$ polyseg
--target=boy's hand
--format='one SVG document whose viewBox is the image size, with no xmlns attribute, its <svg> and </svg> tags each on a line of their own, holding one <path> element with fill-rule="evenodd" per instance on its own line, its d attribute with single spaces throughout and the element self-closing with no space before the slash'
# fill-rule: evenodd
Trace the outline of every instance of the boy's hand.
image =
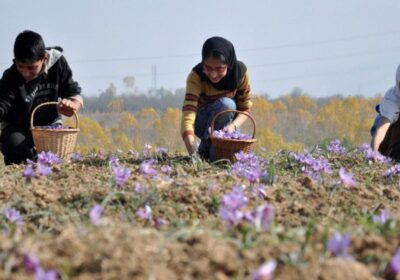
<svg viewBox="0 0 400 280">
<path fill-rule="evenodd" d="M 63 99 L 57 104 L 57 108 L 60 113 L 68 117 L 71 117 L 74 113 L 74 112 L 78 113 L 81 107 L 81 103 L 80 102 L 76 100 L 67 99 Z"/>
</svg>

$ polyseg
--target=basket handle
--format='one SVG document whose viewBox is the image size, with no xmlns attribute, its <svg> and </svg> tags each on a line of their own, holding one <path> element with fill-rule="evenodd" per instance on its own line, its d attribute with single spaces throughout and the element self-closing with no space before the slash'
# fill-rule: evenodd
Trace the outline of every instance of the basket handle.
<svg viewBox="0 0 400 280">
<path fill-rule="evenodd" d="M 37 106 L 36 106 L 31 115 L 30 126 L 31 124 L 31 130 L 34 126 L 33 125 L 34 116 L 36 112 L 36 110 L 43 106 L 52 105 L 56 105 L 59 103 L 57 102 L 52 101 L 50 102 L 46 102 L 42 103 Z M 75 120 L 75 128 L 78 129 L 79 129 L 79 119 L 77 114 L 74 110 L 73 113 Z"/>
<path fill-rule="evenodd" d="M 243 114 L 250 118 L 253 124 L 253 133 L 252 137 L 254 140 L 256 131 L 256 126 L 254 118 L 248 113 L 244 111 L 232 110 L 225 110 L 220 112 L 215 115 L 211 122 L 211 135 L 213 134 L 214 130 L 214 123 L 218 116 L 225 113 L 232 112 Z"/>
</svg>

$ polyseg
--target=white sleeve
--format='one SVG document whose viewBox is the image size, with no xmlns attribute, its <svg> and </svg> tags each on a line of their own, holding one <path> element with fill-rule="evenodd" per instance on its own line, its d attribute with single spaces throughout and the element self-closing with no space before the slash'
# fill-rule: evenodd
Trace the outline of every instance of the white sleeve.
<svg viewBox="0 0 400 280">
<path fill-rule="evenodd" d="M 396 87 L 393 87 L 386 92 L 383 98 L 380 103 L 380 113 L 383 117 L 387 118 L 390 122 L 390 123 L 394 123 L 399 119 L 400 107 L 400 95 Z"/>
</svg>

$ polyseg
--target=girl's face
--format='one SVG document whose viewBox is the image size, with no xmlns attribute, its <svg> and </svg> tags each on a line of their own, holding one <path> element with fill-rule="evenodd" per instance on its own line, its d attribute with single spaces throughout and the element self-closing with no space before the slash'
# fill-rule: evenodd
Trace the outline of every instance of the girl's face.
<svg viewBox="0 0 400 280">
<path fill-rule="evenodd" d="M 210 56 L 203 61 L 203 71 L 204 73 L 209 79 L 212 83 L 217 83 L 227 75 L 228 69 L 228 65 L 223 63 L 219 60 Z"/>
<path fill-rule="evenodd" d="M 15 60 L 15 64 L 19 72 L 27 82 L 32 80 L 39 76 L 41 73 L 43 69 L 44 65 L 47 60 L 47 59 L 46 55 L 44 58 L 32 63 L 20 62 L 22 61 Z"/>
</svg>

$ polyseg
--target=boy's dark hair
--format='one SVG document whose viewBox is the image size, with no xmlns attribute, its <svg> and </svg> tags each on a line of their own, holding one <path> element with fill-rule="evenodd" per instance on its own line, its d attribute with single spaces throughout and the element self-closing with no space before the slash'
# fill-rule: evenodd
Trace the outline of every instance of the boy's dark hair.
<svg viewBox="0 0 400 280">
<path fill-rule="evenodd" d="M 41 59 L 45 56 L 45 45 L 41 35 L 32 31 L 27 30 L 20 33 L 17 37 L 14 46 L 14 58 L 19 61 L 28 63 L 32 63 L 37 61 Z"/>
<path fill-rule="evenodd" d="M 220 61 L 221 63 L 226 64 L 228 63 L 227 59 L 221 52 L 214 50 L 210 51 L 209 53 L 205 53 L 204 55 L 204 59 L 211 58 L 209 57 L 216 59 Z"/>
</svg>

